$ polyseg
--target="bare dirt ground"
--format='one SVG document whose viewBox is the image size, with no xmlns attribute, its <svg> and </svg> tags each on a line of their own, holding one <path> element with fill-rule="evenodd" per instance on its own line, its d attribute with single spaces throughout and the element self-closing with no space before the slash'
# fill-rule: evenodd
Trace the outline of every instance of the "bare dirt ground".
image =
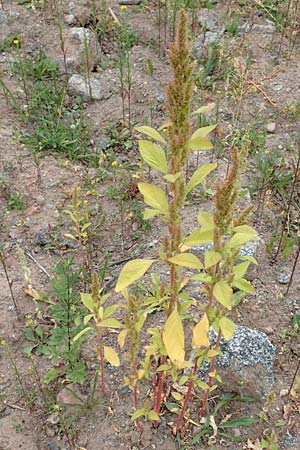
<svg viewBox="0 0 300 450">
<path fill-rule="evenodd" d="M 257 256 L 259 265 L 252 275 L 255 295 L 247 297 L 234 311 L 232 317 L 235 322 L 265 332 L 276 347 L 274 395 L 265 411 L 265 418 L 252 427 L 232 430 L 234 438 L 245 438 L 242 443 L 217 437 L 215 448 L 206 441 L 189 446 L 188 440 L 195 429 L 187 433 L 186 442 L 179 444 L 172 435 L 170 424 L 175 418 L 167 411 L 158 430 L 153 430 L 146 424 L 142 436 L 137 432 L 129 416 L 131 409 L 131 394 L 123 385 L 124 365 L 118 368 L 107 367 L 107 397 L 92 408 L 74 407 L 63 412 L 56 424 L 51 423 L 58 394 L 64 387 L 58 382 L 51 386 L 43 386 L 43 377 L 50 361 L 33 353 L 29 359 L 22 350 L 25 341 L 24 330 L 29 320 L 38 320 L 47 325 L 47 306 L 35 301 L 23 291 L 26 284 L 17 251 L 17 246 L 33 255 L 44 271 L 29 258 L 33 289 L 50 293 L 49 276 L 60 257 L 72 255 L 78 262 L 78 250 L 63 238 L 71 225 L 64 212 L 70 202 L 70 191 L 76 186 L 81 186 L 95 210 L 95 214 L 103 215 L 103 223 L 92 249 L 94 269 L 100 268 L 107 253 L 111 267 L 106 279 L 108 286 L 113 287 L 124 259 L 139 256 L 145 258 L 155 255 L 156 246 L 164 231 L 153 221 L 151 230 L 144 231 L 131 213 L 133 198 L 126 203 L 122 237 L 121 231 L 119 201 L 109 194 L 109 188 L 123 184 L 123 174 L 114 175 L 112 171 L 103 179 L 98 168 L 50 154 L 40 159 L 39 168 L 28 149 L 17 141 L 17 133 L 26 127 L 4 96 L 0 94 L 0 182 L 5 179 L 10 191 L 0 186 L 0 238 L 6 257 L 6 265 L 21 315 L 17 319 L 4 271 L 0 266 L 0 416 L 0 450 L 55 450 L 70 449 L 107 450 L 119 448 L 172 450 L 178 448 L 254 449 L 254 442 L 275 430 L 278 440 L 277 446 L 268 449 L 300 449 L 300 392 L 289 401 L 284 393 L 290 388 L 300 355 L 300 334 L 292 327 L 292 318 L 300 312 L 300 262 L 296 268 L 288 297 L 283 296 L 287 286 L 279 283 L 277 275 L 285 269 L 290 273 L 294 262 L 294 252 L 286 261 L 282 259 L 273 266 L 266 245 L 278 225 L 277 218 L 285 206 L 268 191 L 263 214 L 259 213 L 257 193 L 253 195 L 255 205 L 252 220 L 263 241 Z M 224 65 L 229 59 L 237 74 L 232 89 L 237 94 L 227 95 L 225 79 L 217 80 L 213 88 L 195 90 L 195 105 L 219 100 L 219 140 L 225 140 L 234 126 L 256 123 L 262 131 L 274 121 L 276 128 L 266 135 L 266 140 L 260 152 L 273 152 L 275 147 L 286 160 L 285 168 L 292 157 L 290 147 L 298 143 L 299 119 L 295 121 L 285 106 L 300 100 L 300 45 L 298 40 L 289 56 L 287 38 L 283 38 L 282 51 L 278 54 L 281 38 L 279 31 L 270 32 L 253 28 L 250 32 L 224 37 Z M 118 4 L 111 1 L 111 8 L 138 33 L 138 42 L 132 49 L 133 78 L 132 97 L 132 123 L 144 123 L 151 115 L 154 126 L 165 120 L 164 99 L 165 88 L 170 75 L 169 64 L 164 56 L 158 56 L 157 33 L 157 6 L 152 1 L 139 8 L 130 6 L 123 12 Z M 15 34 L 21 38 L 21 49 L 7 48 L 0 53 L 0 75 L 15 93 L 21 87 L 16 77 L 10 77 L 10 62 L 17 59 L 19 54 L 36 56 L 40 48 L 63 67 L 58 31 L 54 13 L 49 1 L 44 8 L 26 8 L 21 2 L 4 0 L 0 9 L 0 42 Z M 122 118 L 122 111 L 115 48 L 108 38 L 104 41 L 105 55 L 110 58 L 109 67 L 101 72 L 102 89 L 108 93 L 105 99 L 83 103 L 84 116 L 91 122 L 91 146 L 96 148 L 107 133 L 104 128 Z M 92 340 L 82 348 L 82 356 L 87 365 L 87 381 L 77 388 L 84 399 L 89 394 L 93 381 L 93 369 L 96 358 Z M 72 14 L 76 17 L 90 12 L 88 6 L 62 1 L 62 29 L 67 37 L 70 27 L 65 16 Z M 235 404 L 220 415 L 231 414 L 235 417 L 250 415 L 257 416 L 262 412 L 263 404 Z M 129 150 L 123 141 L 113 149 L 124 165 L 137 163 L 137 145 L 135 137 Z M 254 152 L 250 157 L 242 185 L 248 186 L 257 176 L 257 156 Z M 187 230 L 196 225 L 198 204 L 188 204 L 183 210 Z M 24 208 L 20 211 L 7 207 L 10 192 L 23 193 Z M 254 22 L 265 24 L 268 19 L 263 10 L 253 7 Z M 239 24 L 244 24 L 249 11 L 236 1 Z M 224 143 L 218 176 L 226 169 L 228 148 Z M 227 6 L 219 2 L 213 7 L 224 22 Z M 241 73 L 247 58 L 252 58 L 241 88 Z M 43 388 L 54 401 L 49 406 L 42 398 Z M 147 60 L 153 65 L 153 76 L 147 68 Z M 34 393 L 31 398 L 24 398 L 24 387 L 27 393 Z M 295 203 L 299 205 L 299 183 Z M 34 377 L 32 366 L 38 371 L 39 377 Z M 108 336 L 106 340 L 115 342 L 115 336 Z M 46 234 L 47 244 L 40 243 Z M 127 168 L 124 177 L 132 175 Z M 196 396 L 192 408 L 197 409 Z M 237 107 L 241 113 L 236 120 Z"/>
</svg>

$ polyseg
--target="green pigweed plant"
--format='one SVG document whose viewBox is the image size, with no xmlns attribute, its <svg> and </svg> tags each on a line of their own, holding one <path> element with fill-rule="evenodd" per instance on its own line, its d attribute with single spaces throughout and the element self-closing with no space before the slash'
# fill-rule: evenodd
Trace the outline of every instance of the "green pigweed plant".
<svg viewBox="0 0 300 450">
<path fill-rule="evenodd" d="M 99 370 L 101 391 L 104 397 L 105 393 L 104 368 L 105 360 L 113 366 L 119 367 L 120 363 L 119 358 L 115 350 L 111 347 L 104 345 L 102 329 L 106 328 L 115 329 L 121 327 L 121 323 L 116 319 L 111 317 L 118 307 L 118 305 L 114 305 L 106 307 L 104 305 L 111 294 L 103 294 L 103 286 L 101 289 L 97 273 L 93 273 L 92 276 L 91 293 L 81 293 L 81 299 L 84 306 L 91 312 L 83 318 L 84 325 L 87 325 L 92 319 L 93 323 L 93 326 L 87 326 L 75 336 L 74 341 L 76 341 L 88 332 L 95 332 L 97 337 L 97 350 L 99 362 Z"/>
<path fill-rule="evenodd" d="M 115 289 L 125 297 L 125 308 L 136 321 L 134 326 L 126 320 L 125 326 L 119 337 L 121 347 L 125 346 L 127 336 L 132 372 L 129 385 L 133 388 L 135 410 L 131 417 L 140 429 L 139 417 L 151 419 L 154 427 L 158 426 L 162 407 L 169 394 L 172 384 L 176 382 L 187 389 L 174 430 L 176 434 L 182 427 L 189 400 L 195 387 L 205 391 L 200 413 L 201 417 L 205 415 L 209 395 L 221 380 L 216 370 L 215 360 L 220 351 L 221 337 L 230 340 L 236 327 L 228 317 L 233 303 L 233 288 L 253 294 L 252 285 L 243 278 L 250 263 L 256 261 L 251 257 L 240 257 L 240 248 L 258 234 L 246 223 L 251 207 L 238 213 L 236 205 L 239 191 L 239 179 L 245 163 L 246 155 L 233 148 L 231 154 L 231 163 L 226 177 L 216 183 L 215 213 L 200 210 L 198 217 L 199 227 L 186 237 L 181 225 L 181 212 L 188 194 L 206 178 L 216 167 L 217 163 L 207 163 L 197 168 L 186 183 L 185 174 L 190 152 L 213 149 L 207 137 L 216 125 L 206 126 L 193 131 L 191 123 L 193 116 L 201 114 L 210 108 L 205 106 L 191 113 L 194 67 L 190 55 L 190 44 L 187 37 L 187 20 L 185 11 L 181 11 L 175 41 L 168 52 L 174 78 L 167 87 L 167 107 L 170 121 L 157 130 L 146 126 L 137 127 L 137 131 L 147 136 L 148 140 L 140 140 L 139 147 L 142 160 L 161 174 L 161 185 L 140 182 L 138 186 L 146 204 L 144 219 L 150 219 L 157 215 L 166 224 L 167 232 L 160 245 L 157 259 L 136 259 L 129 262 L 122 268 Z M 168 269 L 168 282 L 162 282 L 157 275 L 152 275 L 152 295 L 142 301 L 135 301 L 127 289 L 142 277 L 153 264 L 158 262 L 165 264 Z M 182 289 L 191 281 L 199 282 L 204 301 L 197 305 L 202 314 L 201 320 L 193 328 L 191 343 L 186 342 L 184 325 L 189 307 L 196 302 Z M 145 359 L 138 362 L 136 349 L 146 316 L 158 307 L 164 311 L 165 322 L 161 328 L 148 328 L 149 343 L 145 348 Z M 145 400 L 141 408 L 139 404 L 137 383 L 143 378 L 151 379 L 152 393 L 152 406 Z M 199 381 L 197 371 L 204 360 L 209 361 L 210 367 L 207 382 Z M 210 244 L 201 259 L 188 251 L 195 245 Z M 210 327 L 217 333 L 216 343 L 212 346 L 209 335 Z M 198 271 L 195 275 L 184 273 L 185 269 Z M 166 138 L 160 133 L 161 129 L 167 129 Z"/>
</svg>

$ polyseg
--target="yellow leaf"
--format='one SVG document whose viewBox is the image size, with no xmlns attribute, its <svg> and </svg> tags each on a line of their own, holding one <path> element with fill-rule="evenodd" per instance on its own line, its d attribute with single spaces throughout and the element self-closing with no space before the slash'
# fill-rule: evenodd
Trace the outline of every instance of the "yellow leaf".
<svg viewBox="0 0 300 450">
<path fill-rule="evenodd" d="M 161 143 L 166 144 L 166 142 L 164 138 L 154 129 L 152 127 L 146 126 L 140 126 L 134 128 L 139 132 L 144 134 Z"/>
<path fill-rule="evenodd" d="M 194 115 L 201 114 L 207 112 L 209 112 L 214 109 L 215 105 L 215 103 L 210 103 L 206 105 L 199 108 L 190 114 Z"/>
<path fill-rule="evenodd" d="M 104 358 L 113 366 L 117 367 L 120 365 L 120 361 L 118 356 L 115 350 L 111 347 L 104 346 Z"/>
<path fill-rule="evenodd" d="M 195 151 L 206 150 L 210 150 L 213 148 L 213 144 L 206 138 L 200 137 L 194 137 L 192 140 L 192 138 L 188 141 L 188 145 L 189 149 Z"/>
<path fill-rule="evenodd" d="M 200 211 L 198 215 L 198 221 L 201 226 L 201 232 L 211 231 L 215 229 L 215 227 L 214 218 L 212 214 L 206 211 Z"/>
<path fill-rule="evenodd" d="M 186 192 L 188 193 L 195 187 L 204 180 L 207 175 L 217 167 L 217 163 L 207 163 L 198 168 L 191 177 L 187 186 L 187 190 Z"/>
<path fill-rule="evenodd" d="M 163 341 L 170 359 L 178 368 L 184 363 L 185 356 L 184 343 L 184 332 L 181 320 L 177 310 L 174 310 L 167 320 L 163 332 Z"/>
<path fill-rule="evenodd" d="M 174 174 L 168 174 L 164 175 L 164 178 L 168 181 L 172 183 L 175 183 L 179 178 L 182 174 L 182 172 L 178 172 Z"/>
<path fill-rule="evenodd" d="M 128 333 L 128 330 L 125 329 L 121 330 L 121 331 L 118 336 L 118 343 L 121 348 L 123 348 L 125 343 L 126 338 Z"/>
<path fill-rule="evenodd" d="M 233 230 L 235 233 L 229 242 L 229 247 L 232 248 L 236 248 L 241 246 L 247 243 L 257 236 L 257 232 L 251 227 L 247 225 L 244 225 L 236 227 Z"/>
<path fill-rule="evenodd" d="M 213 250 L 206 250 L 205 253 L 205 269 L 207 269 L 211 267 L 216 265 L 221 259 L 222 257 L 220 253 Z"/>
<path fill-rule="evenodd" d="M 55 304 L 48 296 L 41 291 L 38 291 L 32 288 L 33 287 L 29 287 L 27 288 L 23 288 L 24 293 L 25 293 L 31 297 L 36 301 L 43 301 L 50 304 Z"/>
<path fill-rule="evenodd" d="M 203 269 L 203 265 L 201 261 L 194 255 L 189 253 L 183 253 L 173 256 L 167 260 L 173 264 L 194 269 Z"/>
<path fill-rule="evenodd" d="M 193 335 L 192 348 L 194 349 L 204 347 L 208 347 L 210 344 L 208 333 L 209 329 L 209 321 L 206 313 L 204 315 L 200 322 L 194 327 L 193 331 Z"/>
<path fill-rule="evenodd" d="M 196 245 L 200 245 L 205 243 L 212 242 L 213 238 L 213 232 L 212 230 L 203 232 L 199 229 L 196 229 L 188 236 L 183 240 L 182 249 L 183 250 L 190 248 Z"/>
<path fill-rule="evenodd" d="M 158 214 L 160 214 L 160 211 L 148 208 L 147 207 L 144 211 L 144 215 L 143 216 L 144 220 L 148 220 L 154 217 Z"/>
<path fill-rule="evenodd" d="M 148 183 L 138 183 L 138 187 L 144 198 L 144 202 L 162 214 L 168 214 L 168 202 L 166 194 L 162 189 L 158 187 Z"/>
<path fill-rule="evenodd" d="M 95 306 L 96 306 L 91 294 L 85 293 L 81 293 L 80 296 L 81 296 L 81 300 L 85 307 L 92 312 L 94 311 Z"/>
<path fill-rule="evenodd" d="M 171 394 L 175 400 L 176 400 L 180 402 L 183 398 L 182 394 L 178 392 L 174 391 L 172 391 Z"/>
<path fill-rule="evenodd" d="M 115 289 L 116 292 L 120 292 L 136 281 L 141 278 L 150 267 L 156 260 L 151 260 L 135 259 L 125 264 L 120 273 Z"/>
<path fill-rule="evenodd" d="M 165 174 L 168 172 L 167 161 L 165 153 L 163 149 L 158 145 L 152 142 L 145 140 L 141 140 L 139 143 L 139 148 L 142 159 L 151 167 Z"/>
<path fill-rule="evenodd" d="M 219 325 L 221 329 L 223 335 L 226 340 L 229 341 L 232 337 L 234 333 L 235 329 L 235 325 L 231 320 L 226 317 L 222 317 L 219 321 Z"/>
<path fill-rule="evenodd" d="M 232 288 L 230 287 L 228 283 L 222 280 L 215 284 L 213 291 L 213 294 L 217 301 L 230 310 L 231 308 L 231 299 L 233 292 Z"/>
</svg>

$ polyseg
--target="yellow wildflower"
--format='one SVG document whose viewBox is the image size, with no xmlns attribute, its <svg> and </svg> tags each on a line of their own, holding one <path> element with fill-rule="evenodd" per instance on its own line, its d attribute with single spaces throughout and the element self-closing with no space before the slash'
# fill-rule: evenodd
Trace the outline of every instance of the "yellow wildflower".
<svg viewBox="0 0 300 450">
<path fill-rule="evenodd" d="M 112 167 L 117 167 L 118 166 L 118 162 L 117 161 L 113 161 L 111 164 Z"/>
<path fill-rule="evenodd" d="M 6 341 L 7 340 L 3 339 L 0 341 L 1 345 L 2 346 L 4 346 L 2 347 L 6 346 Z"/>
<path fill-rule="evenodd" d="M 123 11 L 127 10 L 127 6 L 125 5 L 121 5 L 121 10 Z"/>
<path fill-rule="evenodd" d="M 20 47 L 20 40 L 18 38 L 14 38 L 12 42 L 14 46 L 15 45 L 16 47 Z"/>
</svg>

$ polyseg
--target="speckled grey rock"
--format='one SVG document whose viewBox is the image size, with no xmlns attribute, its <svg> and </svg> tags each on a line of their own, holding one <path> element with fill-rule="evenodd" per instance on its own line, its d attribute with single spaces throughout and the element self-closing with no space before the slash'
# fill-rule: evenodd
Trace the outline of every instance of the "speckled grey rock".
<svg viewBox="0 0 300 450">
<path fill-rule="evenodd" d="M 240 34 L 251 31 L 252 32 L 270 33 L 274 33 L 276 30 L 276 26 L 274 22 L 268 20 L 267 19 L 265 24 L 252 24 L 248 23 L 248 22 L 238 27 L 237 33 Z"/>
<path fill-rule="evenodd" d="M 286 268 L 280 268 L 282 269 L 277 269 L 275 273 L 275 278 L 278 283 L 283 284 L 288 284 L 291 278 L 291 271 L 290 271 Z"/>
<path fill-rule="evenodd" d="M 217 358 L 217 369 L 222 378 L 222 390 L 229 392 L 236 392 L 242 395 L 249 395 L 261 401 L 265 400 L 272 387 L 274 380 L 274 372 L 273 368 L 275 356 L 275 348 L 265 333 L 256 330 L 241 326 L 236 326 L 235 332 L 232 338 L 228 343 L 223 337 L 221 343 L 221 349 L 222 355 Z M 205 380 L 208 367 L 208 363 L 205 363 L 198 371 L 198 376 Z M 216 341 L 216 334 L 211 328 L 210 333 L 210 339 L 212 346 Z"/>
<path fill-rule="evenodd" d="M 258 236 L 248 243 L 242 246 L 240 252 L 240 256 L 251 256 L 256 257 L 257 254 L 260 246 L 264 243 L 263 239 L 259 236 Z M 213 248 L 213 243 L 204 243 L 206 244 L 197 245 L 193 246 L 192 249 L 195 253 L 198 253 L 203 254 L 205 251 Z"/>
<path fill-rule="evenodd" d="M 94 79 L 90 79 L 90 83 L 91 93 L 89 90 L 89 85 L 88 81 L 84 76 L 75 74 L 70 77 L 68 85 L 70 95 L 81 96 L 85 102 L 90 99 L 95 100 L 101 100 L 103 97 L 100 80 Z"/>
<path fill-rule="evenodd" d="M 289 433 L 283 440 L 281 445 L 282 445 L 281 449 L 292 450 L 299 450 L 300 448 L 300 435 L 298 432 L 297 434 L 293 433 Z"/>
</svg>

